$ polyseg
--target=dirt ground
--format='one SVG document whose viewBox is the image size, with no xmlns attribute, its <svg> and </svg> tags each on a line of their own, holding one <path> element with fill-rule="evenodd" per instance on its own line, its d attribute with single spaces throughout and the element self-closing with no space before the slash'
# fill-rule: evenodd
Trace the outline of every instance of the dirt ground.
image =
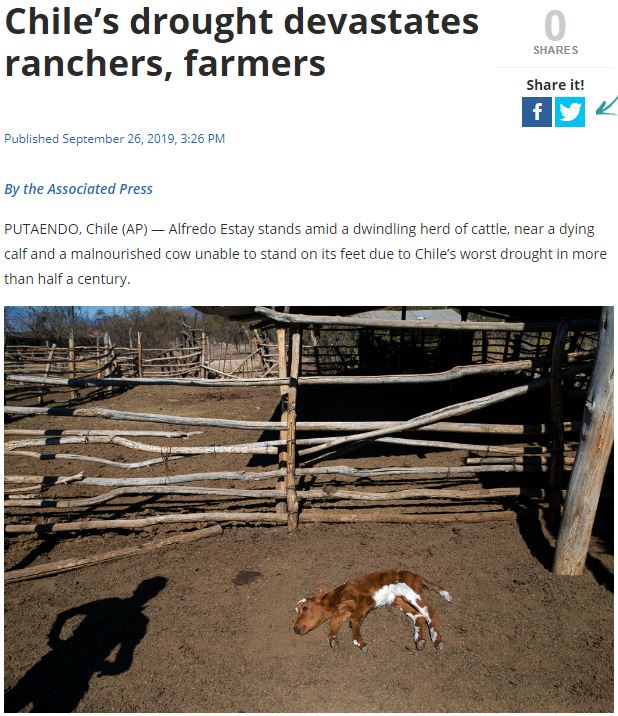
<svg viewBox="0 0 618 716">
<path fill-rule="evenodd" d="M 255 712 L 412 712 L 455 711 L 596 712 L 613 710 L 613 512 L 604 507 L 599 513 L 587 569 L 581 578 L 554 577 L 550 572 L 551 541 L 535 510 L 521 510 L 517 521 L 480 524 L 385 524 L 303 525 L 290 535 L 284 527 L 225 527 L 222 535 L 64 574 L 5 586 L 5 710 L 104 712 Z M 370 649 L 366 654 L 353 647 L 349 627 L 343 626 L 339 650 L 328 647 L 326 624 L 302 638 L 293 633 L 295 603 L 322 583 L 329 588 L 369 571 L 388 568 L 411 569 L 447 588 L 455 600 L 449 605 L 434 594 L 427 596 L 440 616 L 445 648 L 415 651 L 410 621 L 392 607 L 371 612 L 362 629 Z M 278 399 L 277 390 L 241 391 L 200 392 L 182 388 L 139 388 L 96 402 L 97 407 L 199 416 L 271 419 Z M 122 532 L 53 538 L 11 537 L 5 540 L 5 570 L 139 544 L 181 529 L 167 525 L 134 533 Z M 69 475 L 83 469 L 87 475 L 145 475 L 242 468 L 251 463 L 245 455 L 194 457 L 139 471 L 68 461 L 38 461 L 13 455 L 5 460 L 6 474 Z M 160 429 L 165 426 L 83 418 L 35 417 L 12 422 L 8 427 Z M 195 501 L 138 499 L 117 502 L 96 514 L 153 514 L 168 510 L 196 510 Z M 63 451 L 131 461 L 148 457 L 116 446 L 64 446 Z M 261 433 L 206 430 L 190 444 L 257 440 Z M 385 464 L 445 464 L 445 453 L 429 452 L 419 456 L 395 456 Z M 344 462 L 357 466 L 385 465 L 383 455 L 349 455 Z M 345 419 L 349 405 L 333 399 L 328 411 Z M 59 495 L 96 494 L 82 488 L 65 487 L 46 494 Z M 411 410 L 402 398 L 401 411 Z M 73 519 L 51 511 L 50 516 Z"/>
</svg>

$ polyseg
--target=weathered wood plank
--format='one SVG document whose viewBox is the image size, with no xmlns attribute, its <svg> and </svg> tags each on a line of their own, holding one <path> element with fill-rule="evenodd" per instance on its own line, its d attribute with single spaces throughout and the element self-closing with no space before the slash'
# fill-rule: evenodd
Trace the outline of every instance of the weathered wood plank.
<svg viewBox="0 0 618 716">
<path fill-rule="evenodd" d="M 5 415 L 23 416 L 42 415 L 65 417 L 93 417 L 116 420 L 161 423 L 199 427 L 215 427 L 245 430 L 262 430 L 285 431 L 285 421 L 244 421 L 213 418 L 187 417 L 160 414 L 142 413 L 96 408 L 50 407 L 44 408 L 21 406 L 4 406 Z M 532 424 L 510 424 L 468 423 L 440 421 L 422 426 L 416 430 L 423 431 L 492 434 L 537 435 L 551 433 L 551 425 L 546 423 Z M 310 432 L 322 430 L 332 432 L 347 432 L 371 430 L 399 425 L 400 421 L 364 421 L 360 422 L 308 421 L 297 421 L 297 431 Z M 564 422 L 564 431 L 579 431 L 580 422 Z"/>
<path fill-rule="evenodd" d="M 584 410 L 579 447 L 569 485 L 556 546 L 553 567 L 554 574 L 574 576 L 582 574 L 584 567 L 603 480 L 613 445 L 614 435 L 614 307 L 603 307 L 598 349 Z"/>
</svg>

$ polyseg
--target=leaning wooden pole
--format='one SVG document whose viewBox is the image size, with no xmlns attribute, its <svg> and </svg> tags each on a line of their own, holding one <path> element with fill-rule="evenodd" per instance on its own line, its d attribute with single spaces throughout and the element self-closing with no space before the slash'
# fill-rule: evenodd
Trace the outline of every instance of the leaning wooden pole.
<svg viewBox="0 0 618 716">
<path fill-rule="evenodd" d="M 571 576 L 582 575 L 604 476 L 613 444 L 613 424 L 614 418 L 613 395 L 613 364 L 614 360 L 613 345 L 614 334 L 613 307 L 604 307 L 602 312 L 597 355 L 584 410 L 579 447 L 568 490 L 556 546 L 553 568 L 554 574 Z"/>
<path fill-rule="evenodd" d="M 286 450 L 287 454 L 285 483 L 288 518 L 288 530 L 291 531 L 297 528 L 299 507 L 296 489 L 296 461 L 297 457 L 296 444 L 296 430 L 297 414 L 296 405 L 298 389 L 298 378 L 300 370 L 300 359 L 302 347 L 302 329 L 297 325 L 293 324 L 290 328 L 290 338 L 289 367 L 288 371 L 289 379 L 289 385 L 287 397 L 287 441 Z"/>
<path fill-rule="evenodd" d="M 223 530 L 219 524 L 202 529 L 183 533 L 131 547 L 123 548 L 105 553 L 93 554 L 83 558 L 75 558 L 18 569 L 11 570 L 4 573 L 4 584 L 9 584 L 34 579 L 47 577 L 104 562 L 114 561 L 133 556 L 139 556 L 147 552 L 173 545 L 195 541 L 203 538 L 221 534 Z"/>
<path fill-rule="evenodd" d="M 379 437 L 388 436 L 394 433 L 419 429 L 431 423 L 466 414 L 512 398 L 526 395 L 533 391 L 547 387 L 550 378 L 546 376 L 532 381 L 527 384 L 435 410 L 391 426 L 335 439 L 300 451 L 301 455 L 305 456 L 320 452 L 331 451 L 335 448 L 352 443 L 357 443 L 356 447 L 364 442 L 372 441 Z M 569 375 L 576 371 L 586 370 L 584 366 L 578 367 L 573 366 L 565 371 L 565 375 Z"/>
</svg>

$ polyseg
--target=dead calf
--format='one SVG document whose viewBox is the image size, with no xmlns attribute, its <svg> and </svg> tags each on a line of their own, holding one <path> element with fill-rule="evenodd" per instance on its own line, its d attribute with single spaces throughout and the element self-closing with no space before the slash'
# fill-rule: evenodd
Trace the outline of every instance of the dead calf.
<svg viewBox="0 0 618 716">
<path fill-rule="evenodd" d="M 414 641 L 418 650 L 425 647 L 427 629 L 436 648 L 440 649 L 444 646 L 435 609 L 423 601 L 420 594 L 424 588 L 437 592 L 449 603 L 453 599 L 446 590 L 409 571 L 388 570 L 374 572 L 351 580 L 328 592 L 324 586 L 318 587 L 313 595 L 302 599 L 296 605 L 297 618 L 294 628 L 295 634 L 304 635 L 330 619 L 329 642 L 332 648 L 337 646 L 339 629 L 345 621 L 349 621 L 352 631 L 354 645 L 365 651 L 368 647 L 360 632 L 362 622 L 370 611 L 376 608 L 393 604 L 401 609 L 414 623 Z"/>
</svg>

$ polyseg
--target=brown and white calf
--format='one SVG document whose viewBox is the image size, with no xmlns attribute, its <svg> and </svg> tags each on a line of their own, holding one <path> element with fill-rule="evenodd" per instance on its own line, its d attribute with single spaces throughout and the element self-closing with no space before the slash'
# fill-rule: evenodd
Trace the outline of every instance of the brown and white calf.
<svg viewBox="0 0 618 716">
<path fill-rule="evenodd" d="M 426 628 L 429 627 L 430 636 L 436 648 L 441 649 L 443 645 L 436 613 L 433 607 L 425 603 L 421 597 L 422 588 L 426 588 L 439 593 L 447 602 L 452 602 L 452 597 L 446 590 L 409 571 L 388 570 L 374 572 L 351 580 L 328 592 L 324 586 L 318 587 L 313 595 L 302 599 L 296 605 L 297 618 L 294 628 L 295 633 L 302 635 L 307 634 L 330 618 L 329 642 L 332 648 L 338 645 L 337 634 L 343 623 L 348 620 L 352 629 L 353 643 L 363 651 L 367 651 L 368 647 L 360 632 L 361 623 L 370 611 L 376 608 L 392 604 L 400 608 L 414 623 L 414 641 L 418 650 L 424 649 L 426 641 Z"/>
</svg>

